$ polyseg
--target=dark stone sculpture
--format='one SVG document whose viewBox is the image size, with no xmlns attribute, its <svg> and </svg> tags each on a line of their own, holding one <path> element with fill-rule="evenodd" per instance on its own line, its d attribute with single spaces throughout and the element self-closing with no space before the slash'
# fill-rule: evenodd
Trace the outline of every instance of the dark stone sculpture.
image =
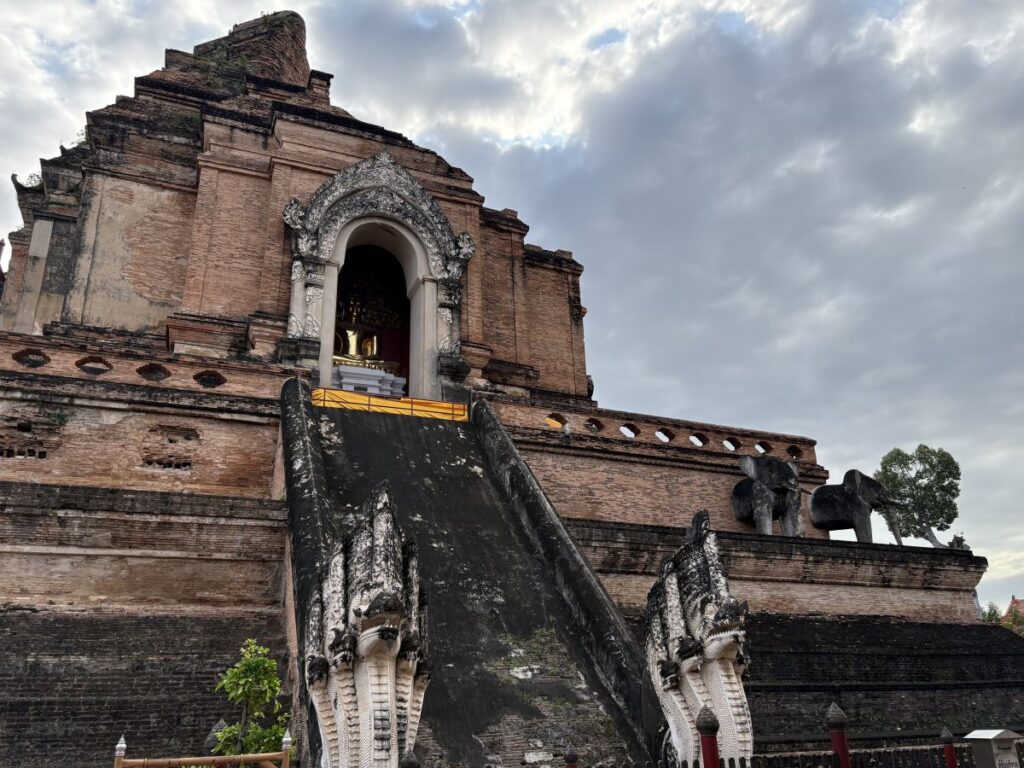
<svg viewBox="0 0 1024 768">
<path fill-rule="evenodd" d="M 800 513 L 800 497 L 799 474 L 797 465 L 771 456 L 742 456 L 739 461 L 741 469 L 749 477 L 734 485 L 731 497 L 732 507 L 737 520 L 744 522 L 753 522 L 758 533 L 772 535 L 772 521 L 779 518 L 784 536 L 802 536 L 803 529 Z"/>
<path fill-rule="evenodd" d="M 893 501 L 881 483 L 855 469 L 850 469 L 844 476 L 842 484 L 820 486 L 811 494 L 810 513 L 812 525 L 821 530 L 835 530 L 854 529 L 858 542 L 869 543 L 873 541 L 870 520 L 872 510 L 886 511 L 901 506 Z"/>
</svg>

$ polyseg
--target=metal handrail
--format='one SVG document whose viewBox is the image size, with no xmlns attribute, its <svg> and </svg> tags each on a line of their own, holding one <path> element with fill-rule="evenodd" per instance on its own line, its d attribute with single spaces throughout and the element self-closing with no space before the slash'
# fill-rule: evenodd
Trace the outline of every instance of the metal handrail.
<svg viewBox="0 0 1024 768">
<path fill-rule="evenodd" d="M 458 403 L 415 398 L 398 397 L 357 392 L 332 388 L 319 387 L 312 390 L 311 397 L 313 406 L 342 408 L 354 410 L 434 418 L 441 418 L 452 421 L 468 421 L 468 406 Z"/>
</svg>

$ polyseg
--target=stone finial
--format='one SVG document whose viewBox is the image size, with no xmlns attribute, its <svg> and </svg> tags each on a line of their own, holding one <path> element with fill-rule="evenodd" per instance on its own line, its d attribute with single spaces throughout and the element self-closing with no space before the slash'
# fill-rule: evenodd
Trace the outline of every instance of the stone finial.
<svg viewBox="0 0 1024 768">
<path fill-rule="evenodd" d="M 719 721 L 712 709 L 705 704 L 698 714 L 695 725 L 698 731 L 702 736 L 707 735 L 717 735 L 719 728 Z"/>
<path fill-rule="evenodd" d="M 289 752 L 292 746 L 292 737 L 289 729 L 286 729 L 282 739 L 281 748 L 281 752 Z"/>
<path fill-rule="evenodd" d="M 846 730 L 848 719 L 846 715 L 835 701 L 829 707 L 827 711 L 825 720 L 827 727 L 831 730 Z"/>
<path fill-rule="evenodd" d="M 955 743 L 955 736 L 948 728 L 944 728 L 940 735 L 940 739 L 943 744 L 951 744 Z"/>
<path fill-rule="evenodd" d="M 115 757 L 124 757 L 126 753 L 127 744 L 123 733 L 116 745 L 115 750 Z"/>
</svg>

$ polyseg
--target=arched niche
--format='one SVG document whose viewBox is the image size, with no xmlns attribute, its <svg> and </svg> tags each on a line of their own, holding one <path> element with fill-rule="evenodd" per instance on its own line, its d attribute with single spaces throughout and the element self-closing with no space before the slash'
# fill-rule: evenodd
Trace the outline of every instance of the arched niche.
<svg viewBox="0 0 1024 768">
<path fill-rule="evenodd" d="M 436 399 L 440 397 L 437 369 L 439 323 L 443 322 L 438 309 L 437 284 L 429 267 L 426 251 L 421 241 L 403 224 L 377 216 L 366 216 L 350 222 L 338 233 L 325 276 L 321 326 L 319 368 L 321 378 L 330 375 L 335 327 L 338 277 L 345 262 L 345 256 L 352 248 L 363 245 L 374 245 L 391 253 L 401 265 L 405 279 L 406 294 L 410 302 L 408 394 L 413 397 Z"/>
<path fill-rule="evenodd" d="M 338 276 L 347 251 L 356 245 L 373 244 L 391 252 L 402 265 L 410 301 L 410 362 L 409 395 L 437 399 L 442 395 L 439 373 L 439 358 L 458 358 L 460 351 L 461 278 L 474 248 L 468 232 L 455 236 L 447 218 L 433 198 L 386 151 L 337 173 L 316 191 L 307 206 L 295 198 L 284 208 L 283 217 L 291 231 L 293 256 L 292 289 L 288 327 L 288 337 L 319 341 L 317 367 L 321 382 L 330 383 Z"/>
</svg>

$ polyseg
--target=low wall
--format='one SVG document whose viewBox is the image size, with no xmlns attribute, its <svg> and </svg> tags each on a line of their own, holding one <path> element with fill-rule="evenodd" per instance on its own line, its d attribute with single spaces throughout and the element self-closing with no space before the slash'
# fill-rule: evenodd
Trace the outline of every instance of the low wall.
<svg viewBox="0 0 1024 768">
<path fill-rule="evenodd" d="M 74 612 L 0 609 L 0 759 L 7 765 L 37 768 L 62 765 L 78 768 L 110 768 L 116 743 L 123 734 L 131 754 L 157 757 L 205 754 L 204 742 L 217 720 L 237 721 L 240 712 L 215 687 L 219 675 L 238 659 L 240 646 L 250 637 L 271 648 L 282 674 L 287 666 L 279 614 L 227 612 L 221 615 L 147 614 L 97 610 Z"/>
<path fill-rule="evenodd" d="M 496 401 L 492 407 L 557 512 L 564 518 L 656 525 L 682 526 L 688 524 L 694 513 L 707 508 L 715 531 L 753 532 L 753 525 L 735 520 L 730 499 L 734 485 L 744 477 L 737 462 L 741 455 L 759 455 L 758 445 L 783 459 L 798 464 L 803 488 L 809 492 L 826 481 L 827 473 L 816 463 L 813 439 L 597 409 L 573 411 Z M 811 527 L 807 514 L 808 494 L 802 495 L 803 513 L 807 538 L 828 539 L 828 533 Z M 632 438 L 623 435 L 619 428 L 627 424 L 635 431 Z M 703 442 L 699 446 L 690 441 L 691 436 Z M 728 440 L 736 450 L 728 450 L 724 443 Z"/>
<path fill-rule="evenodd" d="M 242 498 L 127 491 L 119 489 L 1 482 L 0 495 L 0 604 L 11 606 L 87 608 L 107 605 L 136 610 L 211 611 L 230 609 L 279 610 L 286 518 L 283 503 Z"/>
<path fill-rule="evenodd" d="M 815 615 L 860 615 L 889 616 L 928 622 L 978 622 L 974 591 L 987 566 L 987 561 L 966 551 L 860 543 L 720 532 L 718 539 L 733 596 L 748 601 L 752 612 Z M 564 523 L 618 604 L 634 621 L 641 614 L 662 560 L 682 544 L 687 529 L 680 527 L 635 525 L 571 519 Z"/>
<path fill-rule="evenodd" d="M 0 372 L 0 468 L 4 479 L 32 483 L 67 484 L 264 498 L 270 497 L 278 427 L 276 402 L 257 399 L 167 390 L 108 382 Z"/>
</svg>

